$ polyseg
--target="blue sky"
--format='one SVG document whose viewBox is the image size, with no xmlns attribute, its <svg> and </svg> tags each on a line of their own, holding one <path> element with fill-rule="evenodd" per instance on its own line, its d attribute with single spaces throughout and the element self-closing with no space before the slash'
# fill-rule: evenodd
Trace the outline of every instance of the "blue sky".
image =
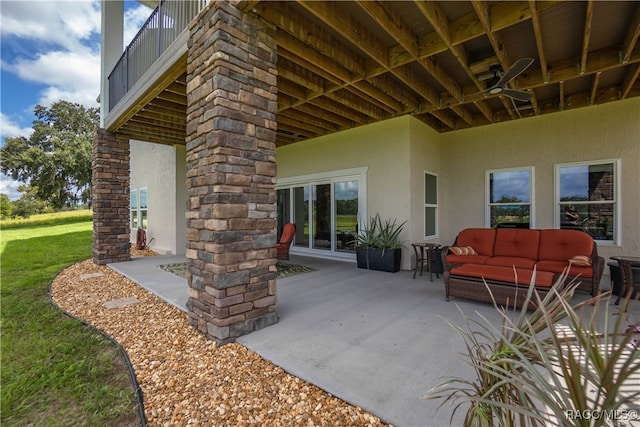
<svg viewBox="0 0 640 427">
<path fill-rule="evenodd" d="M 36 105 L 49 106 L 60 99 L 81 104 L 87 107 L 99 107 L 97 101 L 100 91 L 100 11 L 101 5 L 99 0 L 0 0 L 0 144 L 4 144 L 5 138 L 20 136 L 29 137 L 34 116 L 32 111 Z M 150 9 L 134 1 L 126 0 L 125 5 L 125 43 L 129 42 L 151 13 Z M 0 193 L 7 194 L 12 200 L 18 198 L 17 188 L 19 184 L 2 175 L 0 179 Z"/>
</svg>

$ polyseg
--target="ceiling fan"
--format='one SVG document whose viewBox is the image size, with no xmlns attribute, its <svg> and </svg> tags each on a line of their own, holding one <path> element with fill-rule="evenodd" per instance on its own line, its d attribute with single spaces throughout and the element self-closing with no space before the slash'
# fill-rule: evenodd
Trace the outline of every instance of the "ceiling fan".
<svg viewBox="0 0 640 427">
<path fill-rule="evenodd" d="M 490 71 L 494 75 L 487 80 L 487 89 L 478 93 L 488 93 L 494 95 L 500 94 L 519 101 L 528 102 L 533 96 L 531 92 L 508 88 L 507 84 L 517 77 L 529 67 L 534 61 L 532 58 L 521 58 L 514 63 L 506 72 L 502 73 L 500 65 L 494 65 L 490 67 Z"/>
</svg>

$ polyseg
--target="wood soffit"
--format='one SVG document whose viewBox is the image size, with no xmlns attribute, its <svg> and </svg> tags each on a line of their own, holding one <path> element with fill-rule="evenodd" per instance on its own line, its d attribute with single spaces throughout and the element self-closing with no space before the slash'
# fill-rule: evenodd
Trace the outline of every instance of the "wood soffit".
<svg viewBox="0 0 640 427">
<path fill-rule="evenodd" d="M 278 123 L 277 142 L 280 146 L 399 116 L 411 114 L 440 133 L 616 101 L 640 95 L 640 46 L 640 1 L 605 1 L 395 1 L 363 1 L 242 1 L 237 4 L 249 13 L 254 13 L 275 26 L 278 52 Z M 133 138 L 169 144 L 184 144 L 186 121 L 186 74 L 183 74 L 129 120 L 118 132 Z M 529 102 L 515 101 L 505 96 L 482 93 L 493 74 L 491 66 L 507 70 L 517 59 L 534 58 L 534 64 L 510 83 L 509 88 L 529 91 L 533 96 Z"/>
</svg>

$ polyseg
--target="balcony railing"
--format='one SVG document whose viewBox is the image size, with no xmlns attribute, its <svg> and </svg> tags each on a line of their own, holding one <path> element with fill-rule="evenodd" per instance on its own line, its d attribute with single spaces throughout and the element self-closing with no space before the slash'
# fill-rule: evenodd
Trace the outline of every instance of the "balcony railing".
<svg viewBox="0 0 640 427">
<path fill-rule="evenodd" d="M 109 110 L 111 111 L 115 106 L 140 79 L 144 74 L 187 27 L 190 21 L 205 7 L 209 0 L 162 0 L 126 49 L 118 62 L 109 76 Z"/>
</svg>

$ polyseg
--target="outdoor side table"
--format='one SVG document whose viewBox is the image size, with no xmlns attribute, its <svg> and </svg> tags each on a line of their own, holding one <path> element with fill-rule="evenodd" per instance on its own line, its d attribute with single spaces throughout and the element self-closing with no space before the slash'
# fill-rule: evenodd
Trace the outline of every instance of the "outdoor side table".
<svg viewBox="0 0 640 427">
<path fill-rule="evenodd" d="M 429 243 L 412 243 L 412 247 L 413 247 L 416 258 L 416 266 L 414 272 L 413 279 L 415 279 L 419 267 L 420 271 L 420 276 L 424 275 L 423 274 L 424 265 L 426 262 L 430 277 L 430 281 L 433 281 L 432 263 L 435 259 L 436 251 L 441 248 L 441 244 Z M 436 271 L 436 276 L 439 277 L 438 273 Z"/>
<path fill-rule="evenodd" d="M 614 256 L 610 259 L 616 260 L 619 264 L 623 279 L 622 288 L 615 303 L 618 306 L 621 297 L 626 297 L 631 295 L 635 286 L 640 286 L 640 283 L 634 283 L 633 280 L 632 263 L 640 263 L 640 257 L 630 256 Z"/>
</svg>

